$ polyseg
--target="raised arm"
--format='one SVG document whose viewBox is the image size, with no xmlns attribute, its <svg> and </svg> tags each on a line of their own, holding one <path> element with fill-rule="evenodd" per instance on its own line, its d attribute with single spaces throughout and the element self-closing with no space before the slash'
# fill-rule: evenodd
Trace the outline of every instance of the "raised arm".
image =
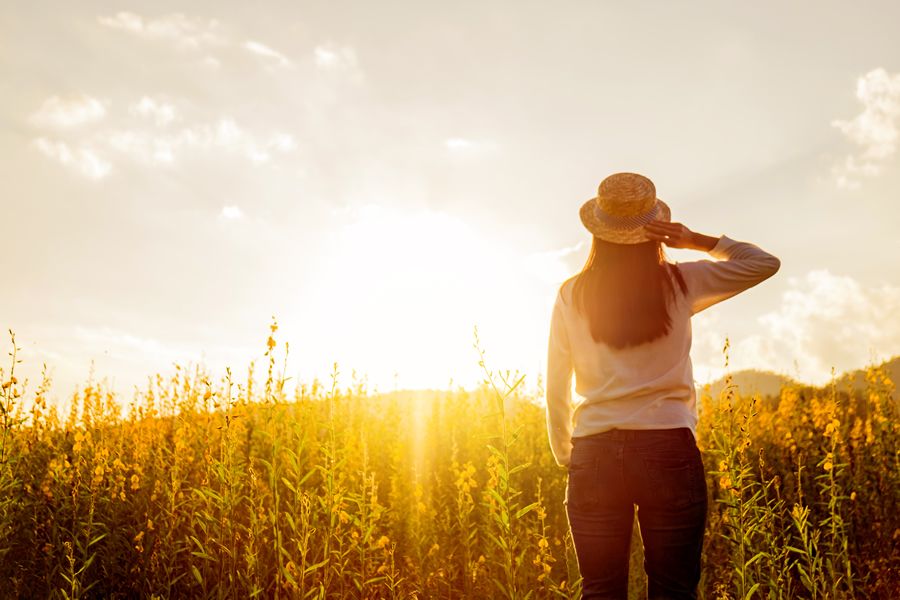
<svg viewBox="0 0 900 600">
<path fill-rule="evenodd" d="M 574 409 L 571 396 L 571 387 L 573 368 L 569 341 L 563 316 L 562 298 L 558 293 L 551 317 L 547 364 L 546 399 L 547 404 L 546 417 L 550 447 L 558 466 L 568 466 L 572 447 L 571 439 L 573 428 L 572 420 Z"/>
<path fill-rule="evenodd" d="M 752 243 L 738 241 L 722 234 L 708 253 L 719 261 L 703 260 L 681 263 L 678 266 L 685 278 L 691 305 L 691 314 L 695 314 L 717 303 L 727 299 L 760 283 L 775 274 L 780 269 L 780 259 Z"/>
<path fill-rule="evenodd" d="M 780 269 L 780 259 L 750 242 L 737 241 L 724 235 L 717 238 L 693 232 L 680 223 L 652 222 L 645 227 L 647 237 L 673 247 L 706 251 L 719 261 L 701 260 L 677 264 L 687 284 L 692 315 L 754 286 L 775 274 Z"/>
</svg>

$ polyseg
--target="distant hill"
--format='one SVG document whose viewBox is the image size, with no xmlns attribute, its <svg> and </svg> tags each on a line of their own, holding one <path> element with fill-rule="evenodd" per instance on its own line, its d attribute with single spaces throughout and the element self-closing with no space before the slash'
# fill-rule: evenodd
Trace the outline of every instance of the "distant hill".
<svg viewBox="0 0 900 600">
<path fill-rule="evenodd" d="M 779 395 L 782 387 L 787 384 L 797 384 L 797 381 L 787 376 L 771 372 L 751 369 L 732 372 L 732 379 L 741 394 L 751 395 L 758 392 L 761 396 Z M 713 398 L 718 398 L 725 385 L 725 376 L 710 383 L 710 392 Z"/>
<path fill-rule="evenodd" d="M 836 382 L 838 389 L 846 389 L 848 385 L 852 385 L 854 390 L 865 389 L 865 369 L 859 369 L 842 374 L 837 378 Z M 888 376 L 896 385 L 900 385 L 900 356 L 896 356 L 880 364 L 882 365 Z"/>
<path fill-rule="evenodd" d="M 790 377 L 772 372 L 750 369 L 732 372 L 732 380 L 738 387 L 738 391 L 744 394 L 751 394 L 758 393 L 763 396 L 778 395 L 782 387 L 787 384 L 800 385 L 809 385 L 797 381 Z M 836 378 L 836 385 L 838 390 L 846 390 L 849 384 L 855 390 L 866 389 L 865 377 L 866 369 L 864 368 L 843 373 Z M 884 368 L 890 379 L 896 383 L 900 383 L 900 356 L 896 356 L 878 365 Z M 713 398 L 717 397 L 724 388 L 726 379 L 723 377 L 710 383 L 710 392 Z"/>
</svg>

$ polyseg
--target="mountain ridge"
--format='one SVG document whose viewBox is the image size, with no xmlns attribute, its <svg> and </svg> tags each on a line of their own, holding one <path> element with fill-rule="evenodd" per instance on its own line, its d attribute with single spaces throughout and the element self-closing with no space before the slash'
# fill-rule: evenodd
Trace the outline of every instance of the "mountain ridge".
<svg viewBox="0 0 900 600">
<path fill-rule="evenodd" d="M 731 373 L 731 377 L 739 392 L 746 394 L 758 393 L 763 396 L 779 396 L 782 387 L 786 385 L 802 386 L 822 389 L 831 386 L 830 382 L 819 386 L 799 381 L 789 376 L 769 371 L 754 369 L 744 369 Z M 865 376 L 868 367 L 864 367 L 845 372 L 835 377 L 836 389 L 845 390 L 850 386 L 854 391 L 864 390 L 866 386 Z M 895 382 L 900 381 L 900 354 L 871 367 L 884 369 L 890 379 Z M 719 396 L 725 385 L 726 375 L 706 384 L 699 386 L 703 390 L 708 384 L 710 393 L 714 398 Z"/>
</svg>

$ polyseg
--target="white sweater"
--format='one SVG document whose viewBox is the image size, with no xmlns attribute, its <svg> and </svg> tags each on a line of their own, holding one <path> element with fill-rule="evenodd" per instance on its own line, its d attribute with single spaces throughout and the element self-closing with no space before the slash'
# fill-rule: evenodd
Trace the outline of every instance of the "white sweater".
<svg viewBox="0 0 900 600">
<path fill-rule="evenodd" d="M 682 295 L 680 287 L 674 281 L 677 301 L 668 305 L 673 326 L 667 335 L 641 345 L 618 349 L 593 341 L 586 318 L 576 309 L 572 297 L 573 281 L 569 281 L 559 290 L 552 313 L 548 349 L 546 392 L 547 410 L 546 415 L 550 446 L 558 466 L 568 466 L 572 446 L 571 438 L 590 435 L 612 429 L 666 429 L 687 427 L 696 433 L 697 411 L 691 359 L 691 316 L 760 283 L 778 272 L 781 260 L 751 243 L 737 241 L 722 235 L 708 254 L 720 261 L 700 260 L 678 264 L 687 286 L 687 295 Z M 571 393 L 572 371 L 575 375 L 576 393 L 583 399 L 574 404 Z"/>
</svg>

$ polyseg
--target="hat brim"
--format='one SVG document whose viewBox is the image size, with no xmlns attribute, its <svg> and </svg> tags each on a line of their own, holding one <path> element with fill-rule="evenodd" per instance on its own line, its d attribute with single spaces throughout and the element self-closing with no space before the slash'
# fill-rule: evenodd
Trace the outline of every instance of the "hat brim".
<svg viewBox="0 0 900 600">
<path fill-rule="evenodd" d="M 595 198 L 591 198 L 583 204 L 579 212 L 582 223 L 593 235 L 606 241 L 623 244 L 635 244 L 654 241 L 647 237 L 644 228 L 646 223 L 642 222 L 635 226 L 626 228 L 614 227 L 605 222 L 597 212 L 598 206 Z M 646 221 L 658 221 L 671 222 L 671 212 L 669 206 L 658 197 L 655 207 L 655 214 Z"/>
</svg>

